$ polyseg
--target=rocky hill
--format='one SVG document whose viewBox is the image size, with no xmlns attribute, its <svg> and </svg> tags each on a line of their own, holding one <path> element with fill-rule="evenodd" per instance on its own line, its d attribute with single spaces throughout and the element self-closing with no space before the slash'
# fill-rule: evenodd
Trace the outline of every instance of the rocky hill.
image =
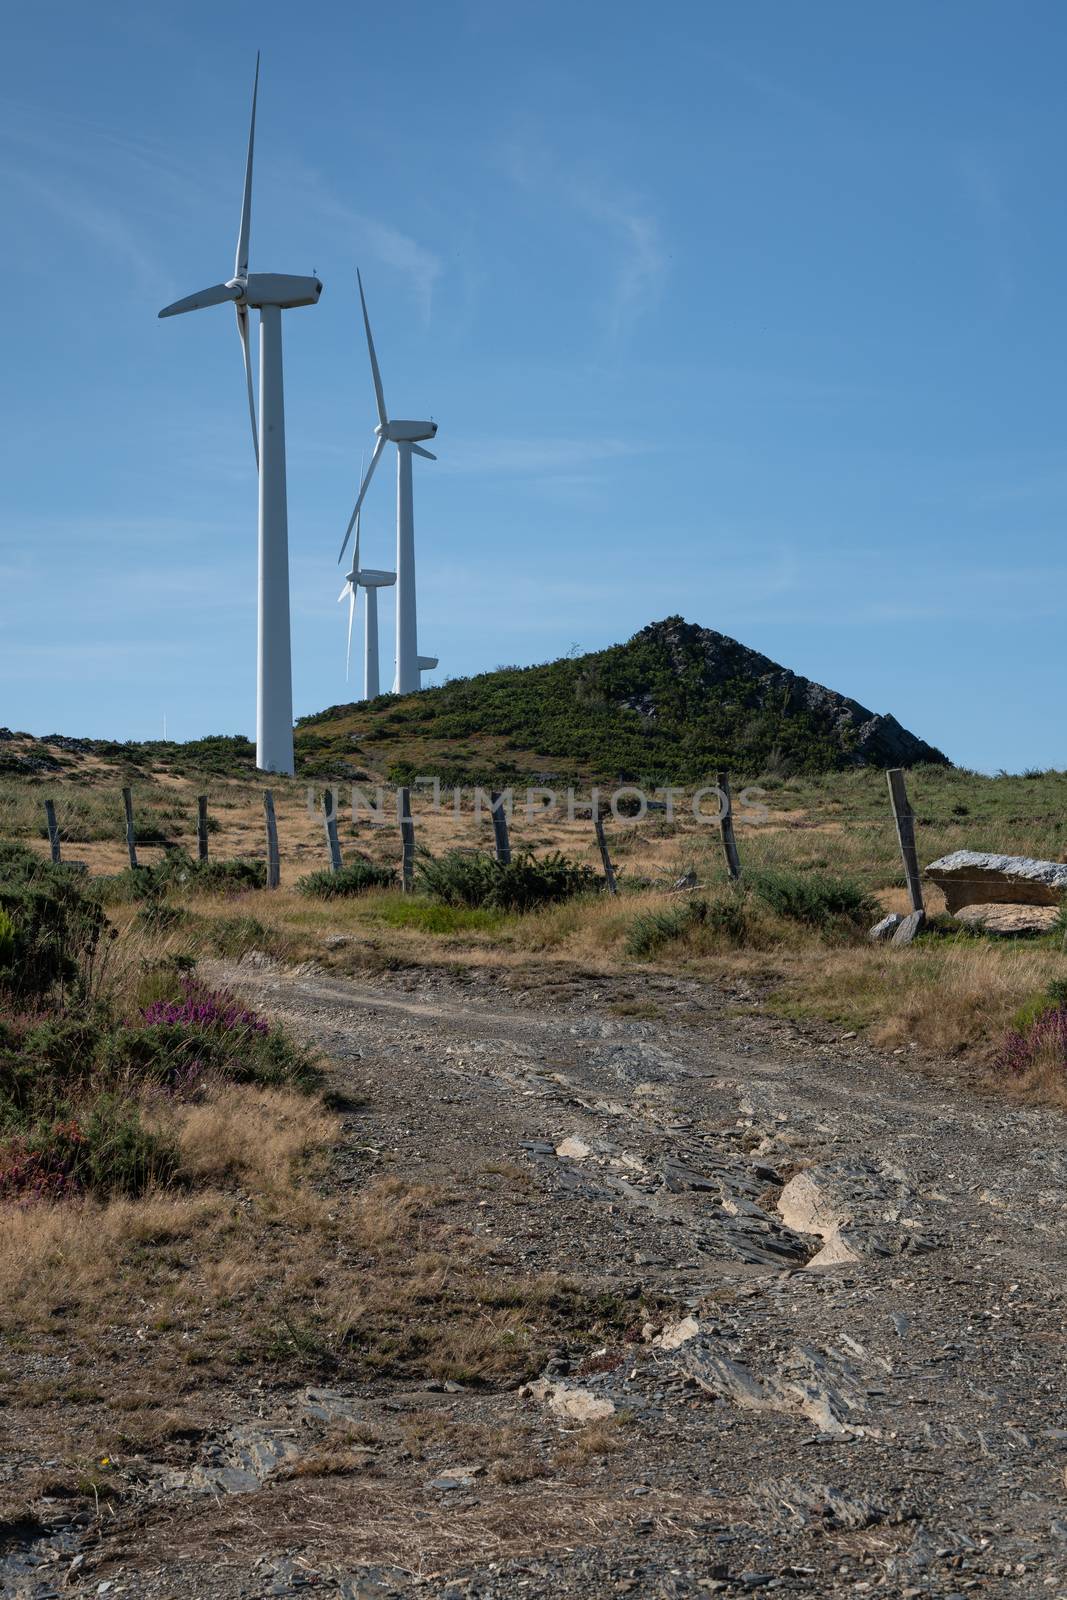
<svg viewBox="0 0 1067 1600">
<path fill-rule="evenodd" d="M 656 783 L 699 781 L 718 765 L 743 774 L 826 771 L 859 765 L 950 765 L 944 754 L 907 730 L 891 715 L 876 714 L 855 700 L 806 679 L 724 635 L 672 617 L 645 627 L 626 643 L 602 651 L 525 668 L 507 667 L 404 697 L 384 695 L 371 702 L 335 706 L 298 723 L 297 743 L 299 767 L 307 773 L 384 775 L 400 781 L 417 773 L 438 773 L 447 781 L 567 778 Z"/>
</svg>

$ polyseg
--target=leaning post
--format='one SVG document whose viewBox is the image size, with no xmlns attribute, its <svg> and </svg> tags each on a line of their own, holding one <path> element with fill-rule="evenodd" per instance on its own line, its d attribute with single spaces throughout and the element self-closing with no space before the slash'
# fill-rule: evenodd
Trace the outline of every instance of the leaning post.
<svg viewBox="0 0 1067 1600">
<path fill-rule="evenodd" d="M 122 789 L 125 821 L 125 839 L 128 852 L 130 869 L 136 869 L 138 865 L 137 859 L 132 794 L 132 789 L 127 786 Z"/>
<path fill-rule="evenodd" d="M 504 796 L 496 790 L 490 792 L 491 813 L 494 831 L 496 860 L 503 866 L 511 862 L 511 852 L 507 814 L 504 803 Z"/>
<path fill-rule="evenodd" d="M 410 789 L 406 786 L 398 788 L 398 808 L 402 845 L 402 884 L 404 893 L 411 893 L 414 885 L 415 832 L 411 808 Z"/>
<path fill-rule="evenodd" d="M 325 830 L 330 861 L 330 870 L 335 873 L 342 870 L 342 859 L 337 824 L 337 802 L 336 791 L 328 787 L 324 792 L 323 810 Z"/>
<path fill-rule="evenodd" d="M 896 768 L 887 770 L 887 779 L 898 839 L 913 913 L 918 913 L 920 918 L 925 915 L 921 881 L 915 840 L 914 815 L 907 795 L 903 769 Z"/>
<path fill-rule="evenodd" d="M 198 860 L 205 863 L 209 857 L 208 830 L 208 797 L 200 794 L 197 798 L 197 836 Z"/>
<path fill-rule="evenodd" d="M 614 869 L 611 861 L 604 829 L 602 812 L 598 810 L 594 813 L 594 829 L 602 860 L 605 881 L 609 892 L 613 895 L 617 894 L 617 884 Z"/>
<path fill-rule="evenodd" d="M 741 877 L 741 866 L 733 826 L 733 807 L 728 772 L 719 770 L 716 776 L 717 786 L 720 792 L 720 804 L 721 808 L 720 827 L 724 854 L 728 873 L 732 881 L 738 881 Z"/>
<path fill-rule="evenodd" d="M 273 793 L 271 789 L 265 789 L 263 797 L 266 831 L 267 853 L 267 889 L 278 889 L 280 881 L 280 861 L 277 829 Z"/>
<path fill-rule="evenodd" d="M 45 799 L 44 804 L 51 857 L 52 863 L 59 863 L 61 859 L 61 844 L 53 799 Z"/>
</svg>

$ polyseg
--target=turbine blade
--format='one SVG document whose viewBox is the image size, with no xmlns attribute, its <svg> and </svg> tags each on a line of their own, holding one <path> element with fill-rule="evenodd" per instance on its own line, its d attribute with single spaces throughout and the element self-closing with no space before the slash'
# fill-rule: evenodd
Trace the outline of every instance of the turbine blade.
<svg viewBox="0 0 1067 1600">
<path fill-rule="evenodd" d="M 432 461 L 436 461 L 437 457 L 432 453 L 416 443 L 412 443 L 411 448 L 413 452 L 423 457 Z"/>
<path fill-rule="evenodd" d="M 338 562 L 342 559 L 357 519 L 366 491 L 385 446 L 386 440 L 384 436 L 380 436 L 376 442 L 374 451 L 362 483 L 356 503 L 339 553 Z"/>
<path fill-rule="evenodd" d="M 249 136 L 247 151 L 242 207 L 236 255 L 234 277 L 247 278 L 248 272 L 254 141 L 260 55 L 257 50 Z"/>
<path fill-rule="evenodd" d="M 355 586 L 351 590 L 348 622 L 346 663 L 346 681 L 348 681 L 350 671 L 352 636 L 356 597 Z"/>
<path fill-rule="evenodd" d="M 358 574 L 360 569 L 361 511 L 357 505 L 355 520 L 355 538 L 353 564 L 353 572 Z M 361 463 L 360 470 L 362 483 L 364 476 L 365 452 L 361 452 Z"/>
<path fill-rule="evenodd" d="M 381 378 L 371 331 L 361 277 L 357 268 L 357 277 L 374 384 L 379 423 L 385 425 L 388 421 Z"/>
<path fill-rule="evenodd" d="M 256 462 L 258 469 L 259 461 L 258 433 L 249 338 L 248 315 L 247 308 L 237 305 L 236 310 L 238 332 L 242 343 L 249 409 Z"/>
<path fill-rule="evenodd" d="M 162 318 L 224 303 L 240 301 L 243 292 L 240 286 L 226 283 L 213 286 L 175 302 L 164 308 L 157 315 Z"/>
</svg>

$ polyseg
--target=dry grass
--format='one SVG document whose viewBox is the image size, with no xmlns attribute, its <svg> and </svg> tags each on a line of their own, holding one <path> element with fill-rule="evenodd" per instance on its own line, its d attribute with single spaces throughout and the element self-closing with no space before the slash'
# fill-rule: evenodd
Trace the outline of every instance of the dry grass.
<svg viewBox="0 0 1067 1600">
<path fill-rule="evenodd" d="M 154 1112 L 154 1124 L 173 1135 L 180 1151 L 183 1171 L 197 1182 L 216 1185 L 237 1181 L 271 1197 L 293 1193 L 295 1166 L 314 1156 L 322 1156 L 337 1139 L 338 1119 L 323 1111 L 317 1101 L 288 1091 L 253 1088 L 245 1085 L 223 1084 L 213 1087 L 202 1101 Z"/>
</svg>

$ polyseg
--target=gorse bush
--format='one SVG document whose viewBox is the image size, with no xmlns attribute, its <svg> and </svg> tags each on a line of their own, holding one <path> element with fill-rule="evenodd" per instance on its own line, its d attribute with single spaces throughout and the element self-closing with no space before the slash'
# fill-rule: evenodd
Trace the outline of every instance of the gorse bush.
<svg viewBox="0 0 1067 1600">
<path fill-rule="evenodd" d="M 728 897 L 709 902 L 701 898 L 688 899 L 665 909 L 642 913 L 634 919 L 627 934 L 625 948 L 628 954 L 641 958 L 653 957 L 666 945 L 685 937 L 696 929 L 706 930 L 712 941 L 740 947 L 746 943 L 749 933 L 749 924 L 744 893 L 731 891 Z"/>
<path fill-rule="evenodd" d="M 779 916 L 825 931 L 846 927 L 860 928 L 880 914 L 880 907 L 872 895 L 852 879 L 819 872 L 792 872 L 780 869 L 763 869 L 746 875 L 745 883 L 752 893 Z"/>
<path fill-rule="evenodd" d="M 89 986 L 94 958 L 107 923 L 98 904 L 83 893 L 79 874 L 74 869 L 46 862 L 21 845 L 0 844 L 0 912 L 4 917 L 8 936 L 0 941 L 0 990 L 23 999 L 45 996 L 59 985 Z"/>
<path fill-rule="evenodd" d="M 455 850 L 440 857 L 423 856 L 417 863 L 417 874 L 421 885 L 431 897 L 446 905 L 524 912 L 540 906 L 598 890 L 602 881 L 592 868 L 556 852 L 540 857 L 528 851 L 519 853 L 506 865 L 486 853 Z"/>
<path fill-rule="evenodd" d="M 323 899 L 362 894 L 370 889 L 391 887 L 396 883 L 397 875 L 393 867 L 368 861 L 359 860 L 346 865 L 337 872 L 327 870 L 317 871 L 301 878 L 296 886 L 304 894 Z"/>
<path fill-rule="evenodd" d="M 253 858 L 194 860 L 184 849 L 169 849 L 161 861 L 93 880 L 92 893 L 104 904 L 159 900 L 170 890 L 204 893 L 236 894 L 266 887 L 266 866 L 264 861 Z"/>
</svg>

